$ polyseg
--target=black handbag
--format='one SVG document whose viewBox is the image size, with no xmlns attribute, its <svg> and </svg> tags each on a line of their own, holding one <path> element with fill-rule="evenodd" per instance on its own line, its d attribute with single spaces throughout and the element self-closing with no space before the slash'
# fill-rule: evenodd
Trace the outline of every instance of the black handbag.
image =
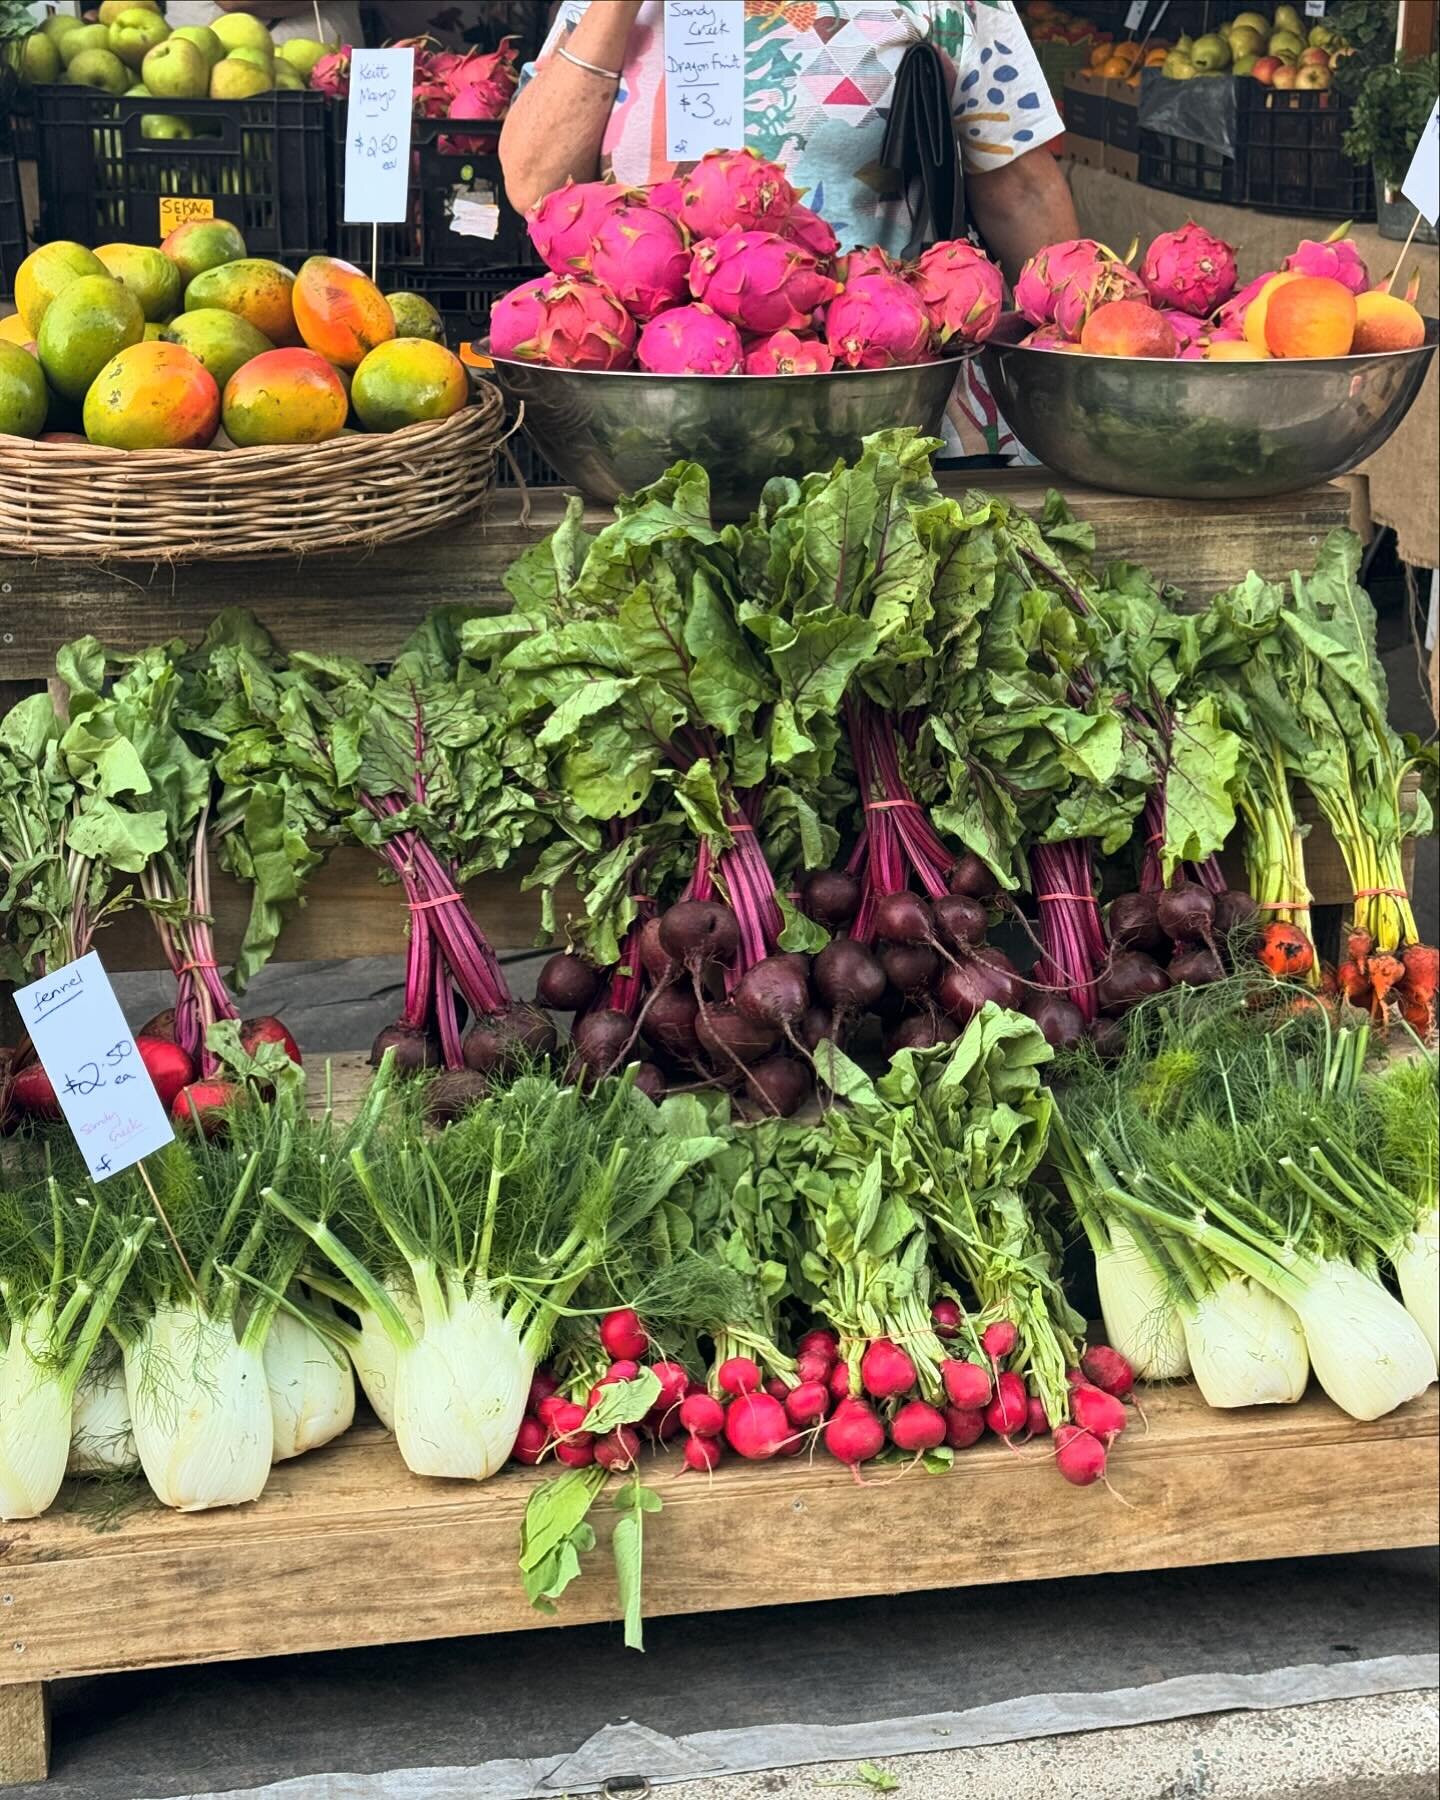
<svg viewBox="0 0 1440 1800">
<path fill-rule="evenodd" d="M 966 226 L 963 170 L 949 95 L 946 64 L 935 44 L 921 39 L 906 49 L 896 76 L 892 103 L 878 160 L 896 192 L 904 195 L 914 228 L 906 252 L 911 255 L 928 244 L 962 236 Z"/>
</svg>

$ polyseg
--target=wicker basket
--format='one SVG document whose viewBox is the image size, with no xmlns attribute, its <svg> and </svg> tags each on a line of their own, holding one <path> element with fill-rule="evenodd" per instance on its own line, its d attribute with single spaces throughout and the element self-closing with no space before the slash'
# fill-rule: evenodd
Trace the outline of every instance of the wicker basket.
<svg viewBox="0 0 1440 1800">
<path fill-rule="evenodd" d="M 447 419 L 418 423 L 387 434 L 341 436 L 326 443 L 217 450 L 117 450 L 76 443 L 43 443 L 0 435 L 0 556 L 158 562 L 233 560 L 357 550 L 422 535 L 460 517 L 481 503 L 493 484 L 497 451 L 506 434 L 503 401 L 493 384 L 475 383 L 472 404 Z"/>
</svg>

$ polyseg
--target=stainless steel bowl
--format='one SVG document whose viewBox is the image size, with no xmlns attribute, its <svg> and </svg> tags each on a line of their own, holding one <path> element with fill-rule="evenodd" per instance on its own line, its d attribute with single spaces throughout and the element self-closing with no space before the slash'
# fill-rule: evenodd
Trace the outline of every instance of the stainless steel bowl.
<svg viewBox="0 0 1440 1800">
<path fill-rule="evenodd" d="M 800 476 L 858 456 L 862 437 L 885 427 L 911 425 L 936 434 L 961 363 L 957 359 L 884 369 L 784 376 L 675 376 L 633 372 L 571 371 L 495 357 L 494 374 L 509 404 L 524 406 L 524 427 L 544 457 L 587 497 L 606 503 L 659 477 L 677 459 L 699 461 L 709 471 L 713 512 L 720 518 L 744 518 L 753 509 L 767 480 L 776 475 Z"/>
<path fill-rule="evenodd" d="M 1375 451 L 1398 428 L 1418 393 L 1435 350 L 1440 327 L 1430 318 L 1424 344 L 1412 350 L 1333 358 L 1228 363 L 1127 359 L 1022 348 L 992 339 L 981 352 L 981 364 L 997 404 L 1021 442 L 1046 466 L 1077 482 L 1125 493 L 1180 498 L 1244 499 L 1293 491 L 1350 470 Z"/>
</svg>

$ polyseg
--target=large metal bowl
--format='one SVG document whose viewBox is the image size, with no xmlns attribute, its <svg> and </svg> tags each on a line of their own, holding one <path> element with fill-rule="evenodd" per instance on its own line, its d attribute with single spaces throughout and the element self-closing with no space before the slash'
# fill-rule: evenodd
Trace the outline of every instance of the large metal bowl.
<svg viewBox="0 0 1440 1800">
<path fill-rule="evenodd" d="M 675 460 L 696 460 L 709 472 L 713 512 L 720 518 L 744 518 L 753 509 L 767 480 L 776 475 L 800 476 L 858 456 L 862 436 L 890 426 L 912 425 L 936 434 L 961 363 L 956 359 L 886 369 L 783 376 L 677 376 L 632 372 L 574 371 L 494 357 L 494 375 L 511 406 L 524 405 L 524 428 L 553 468 L 591 499 L 606 503 L 659 477 Z"/>
<path fill-rule="evenodd" d="M 1412 350 L 1332 358 L 1223 363 L 1116 358 L 1024 348 L 993 339 L 981 352 L 982 367 L 999 408 L 1022 443 L 1045 465 L 1077 482 L 1130 494 L 1183 498 L 1243 499 L 1290 492 L 1349 471 L 1375 451 L 1397 429 L 1418 394 L 1440 335 L 1436 320 L 1429 319 L 1424 344 Z"/>
</svg>

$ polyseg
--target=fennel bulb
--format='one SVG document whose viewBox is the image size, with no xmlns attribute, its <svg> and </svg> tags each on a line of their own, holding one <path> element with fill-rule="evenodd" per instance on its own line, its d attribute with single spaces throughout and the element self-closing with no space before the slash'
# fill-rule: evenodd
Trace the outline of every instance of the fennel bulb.
<svg viewBox="0 0 1440 1800">
<path fill-rule="evenodd" d="M 451 1281 L 448 1308 L 444 1316 L 428 1316 L 419 1341 L 398 1350 L 393 1427 L 403 1459 L 412 1472 L 428 1476 L 486 1479 L 504 1464 L 514 1445 L 534 1372 L 534 1361 L 513 1325 L 502 1314 L 482 1285 L 467 1294 Z"/>
<path fill-rule="evenodd" d="M 1216 1409 L 1297 1402 L 1305 1391 L 1309 1369 L 1305 1335 L 1295 1311 L 1256 1282 L 1235 1274 L 1195 1300 L 1183 1316 L 1185 1339 L 1194 1377 L 1207 1404 Z"/>
<path fill-rule="evenodd" d="M 371 1308 L 360 1305 L 354 1308 L 359 1319 L 359 1342 L 350 1346 L 351 1360 L 365 1396 L 380 1422 L 387 1430 L 394 1431 L 396 1379 L 398 1351 L 379 1315 Z M 395 1306 L 414 1336 L 418 1338 L 423 1329 L 421 1312 L 412 1292 L 396 1280 L 386 1279 L 384 1286 Z"/>
<path fill-rule="evenodd" d="M 46 1358 L 55 1322 L 52 1308 L 47 1300 L 22 1324 L 11 1324 L 6 1350 L 0 1361 L 0 1521 L 38 1518 L 53 1501 L 65 1474 L 70 1444 L 73 1384 L 62 1369 Z"/>
<path fill-rule="evenodd" d="M 118 1354 L 106 1354 L 91 1359 L 75 1392 L 67 1472 L 75 1474 L 129 1473 L 140 1467 L 132 1429 L 122 1360 Z"/>
<path fill-rule="evenodd" d="M 270 1398 L 273 1427 L 273 1461 L 280 1462 L 325 1444 L 348 1428 L 353 1420 L 355 1404 L 354 1381 L 349 1361 L 314 1328 L 282 1309 L 275 1314 L 265 1341 L 262 1357 Z"/>
<path fill-rule="evenodd" d="M 1149 1380 L 1177 1379 L 1189 1375 L 1191 1367 L 1181 1319 L 1166 1290 L 1165 1283 L 1124 1224 L 1112 1221 L 1108 1228 L 1110 1248 L 1096 1245 L 1095 1256 L 1098 1287 L 1108 1343 L 1127 1359 L 1137 1376 Z"/>
<path fill-rule="evenodd" d="M 159 1305 L 124 1351 L 127 1394 L 140 1465 L 160 1502 L 185 1512 L 252 1501 L 263 1490 L 272 1462 L 273 1430 L 270 1396 L 261 1347 L 238 1339 L 231 1319 L 211 1319 L 192 1297 Z"/>
<path fill-rule="evenodd" d="M 1435 1357 L 1440 1360 L 1440 1211 L 1432 1210 L 1430 1214 L 1403 1243 L 1392 1258 L 1405 1309 L 1421 1328 Z"/>
<path fill-rule="evenodd" d="M 1351 1417 L 1364 1421 L 1376 1419 L 1424 1392 L 1437 1375 L 1436 1358 L 1419 1323 L 1377 1280 L 1344 1260 L 1329 1259 L 1308 1267 L 1293 1302 L 1303 1325 L 1315 1373 L 1326 1394 Z"/>
</svg>

